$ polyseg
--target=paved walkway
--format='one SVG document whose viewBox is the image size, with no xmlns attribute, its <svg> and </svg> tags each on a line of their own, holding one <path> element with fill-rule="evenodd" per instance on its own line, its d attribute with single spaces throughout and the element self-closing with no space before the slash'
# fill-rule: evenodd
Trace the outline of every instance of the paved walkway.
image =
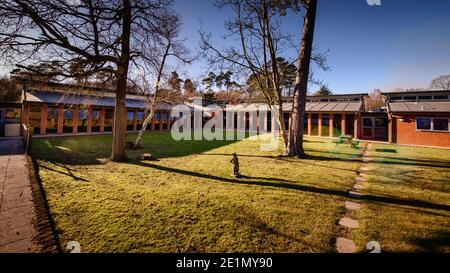
<svg viewBox="0 0 450 273">
<path fill-rule="evenodd" d="M 23 153 L 22 143 L 22 139 L 10 139 L 8 140 L 0 140 L 0 253 L 9 252 L 36 252 L 40 250 L 33 240 L 35 236 L 36 232 L 33 224 L 35 215 L 30 183 L 27 167 L 26 158 Z"/>
</svg>

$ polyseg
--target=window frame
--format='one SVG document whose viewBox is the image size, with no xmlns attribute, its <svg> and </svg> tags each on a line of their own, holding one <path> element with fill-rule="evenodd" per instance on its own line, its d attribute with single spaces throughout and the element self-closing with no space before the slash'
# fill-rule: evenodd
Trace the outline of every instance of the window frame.
<svg viewBox="0 0 450 273">
<path fill-rule="evenodd" d="M 450 118 L 442 117 L 425 117 L 421 116 L 423 117 L 416 117 L 415 121 L 416 125 L 416 131 L 429 132 L 437 132 L 446 133 L 450 133 Z M 448 124 L 448 129 L 447 131 L 443 130 L 435 130 L 434 127 L 434 119 L 438 119 L 447 120 Z M 420 129 L 417 127 L 418 123 L 418 119 L 430 119 L 430 129 Z"/>
</svg>

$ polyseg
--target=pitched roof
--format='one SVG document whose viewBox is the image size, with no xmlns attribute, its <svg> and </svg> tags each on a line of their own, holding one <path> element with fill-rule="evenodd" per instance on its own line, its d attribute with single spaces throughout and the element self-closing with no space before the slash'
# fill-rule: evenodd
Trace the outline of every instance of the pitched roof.
<svg viewBox="0 0 450 273">
<path fill-rule="evenodd" d="M 66 94 L 58 92 L 38 91 L 25 91 L 23 102 L 45 103 L 52 104 L 84 105 L 96 106 L 101 107 L 115 107 L 115 100 L 113 96 L 98 96 L 82 94 Z M 143 109 L 147 108 L 147 102 L 144 98 L 140 99 L 134 96 L 130 99 L 127 95 L 126 104 L 126 108 L 132 108 Z M 164 103 L 159 103 L 157 108 L 162 109 L 171 110 L 171 105 Z"/>
<path fill-rule="evenodd" d="M 358 112 L 360 111 L 362 107 L 362 103 L 361 101 L 357 102 L 341 101 L 342 102 L 307 102 L 306 105 L 306 111 L 309 112 Z"/>
<path fill-rule="evenodd" d="M 305 109 L 308 112 L 332 112 L 330 113 L 337 112 L 357 112 L 361 111 L 362 106 L 364 102 L 358 101 L 340 101 L 336 102 L 307 102 Z M 260 104 L 255 103 L 251 104 L 240 104 L 231 106 L 227 106 L 227 109 L 236 111 L 239 110 L 268 110 L 267 104 L 259 103 Z M 283 110 L 287 112 L 292 111 L 292 103 L 283 103 Z"/>
<path fill-rule="evenodd" d="M 388 108 L 390 112 L 408 112 L 429 113 L 450 113 L 450 101 L 415 101 L 417 102 L 411 101 L 395 101 L 393 102 L 388 102 Z"/>
</svg>

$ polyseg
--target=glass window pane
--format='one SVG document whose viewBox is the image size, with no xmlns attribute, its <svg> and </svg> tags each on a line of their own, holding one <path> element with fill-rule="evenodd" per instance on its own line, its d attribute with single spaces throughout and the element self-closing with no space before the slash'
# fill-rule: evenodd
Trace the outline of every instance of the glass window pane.
<svg viewBox="0 0 450 273">
<path fill-rule="evenodd" d="M 309 114 L 305 113 L 303 123 L 303 134 L 306 135 L 308 134 L 308 115 Z"/>
<path fill-rule="evenodd" d="M 110 132 L 112 131 L 113 121 L 114 114 L 112 109 L 106 109 L 105 112 L 105 116 L 104 131 L 106 132 Z"/>
<path fill-rule="evenodd" d="M 342 115 L 340 114 L 334 114 L 333 119 L 333 135 L 334 137 L 338 137 L 341 136 L 342 133 L 341 129 L 342 121 Z"/>
<path fill-rule="evenodd" d="M 437 131 L 449 131 L 448 122 L 449 122 L 448 119 L 435 119 L 437 118 L 433 119 L 433 129 Z"/>
<path fill-rule="evenodd" d="M 51 134 L 57 133 L 59 111 L 59 109 L 54 107 L 53 107 L 48 107 L 47 116 L 47 122 L 46 129 L 46 133 Z"/>
<path fill-rule="evenodd" d="M 78 125 L 77 127 L 78 133 L 82 133 L 87 132 L 87 124 L 89 111 L 86 109 L 80 109 L 78 112 Z"/>
<path fill-rule="evenodd" d="M 128 111 L 127 114 L 127 131 L 133 131 L 134 129 L 134 111 Z"/>
<path fill-rule="evenodd" d="M 94 108 L 92 112 L 92 124 L 91 131 L 94 132 L 100 132 L 101 122 L 101 109 L 97 108 Z"/>
<path fill-rule="evenodd" d="M 311 114 L 311 135 L 316 136 L 318 135 L 318 114 Z"/>
<path fill-rule="evenodd" d="M 144 112 L 140 111 L 138 112 L 137 113 L 137 130 L 140 130 L 142 127 L 144 120 Z"/>
<path fill-rule="evenodd" d="M 417 128 L 417 130 L 431 130 L 431 118 L 417 118 L 416 122 Z"/>
<path fill-rule="evenodd" d="M 329 136 L 330 124 L 330 115 L 328 114 L 322 114 L 322 136 Z"/>
<path fill-rule="evenodd" d="M 376 127 L 381 127 L 383 128 L 388 126 L 388 122 L 387 118 L 376 118 L 375 121 Z"/>
<path fill-rule="evenodd" d="M 21 110 L 18 108 L 8 108 L 7 110 L 6 108 L 5 119 L 5 123 L 9 124 L 14 123 L 20 123 L 21 114 Z"/>
<path fill-rule="evenodd" d="M 63 133 L 73 133 L 73 110 L 71 109 L 65 109 L 63 115 Z"/>
<path fill-rule="evenodd" d="M 41 107 L 39 106 L 31 106 L 29 110 L 29 119 L 28 121 L 29 125 L 33 127 L 34 129 L 34 134 L 40 134 L 41 120 Z"/>
</svg>

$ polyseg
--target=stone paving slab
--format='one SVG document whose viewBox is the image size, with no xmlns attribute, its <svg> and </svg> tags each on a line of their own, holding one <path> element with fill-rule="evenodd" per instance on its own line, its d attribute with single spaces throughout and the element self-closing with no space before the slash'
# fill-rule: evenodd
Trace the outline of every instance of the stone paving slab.
<svg viewBox="0 0 450 273">
<path fill-rule="evenodd" d="M 358 210 L 362 208 L 362 205 L 358 203 L 349 201 L 346 201 L 345 204 L 346 209 L 349 210 Z"/>
<path fill-rule="evenodd" d="M 349 194 L 351 198 L 361 199 L 364 195 L 361 193 L 353 191 L 350 191 Z"/>
<path fill-rule="evenodd" d="M 338 238 L 337 239 L 336 246 L 338 253 L 356 253 L 357 250 L 356 245 L 352 240 L 346 238 L 340 237 Z"/>
<path fill-rule="evenodd" d="M 339 224 L 342 226 L 353 229 L 359 227 L 359 222 L 356 220 L 352 219 L 348 217 L 342 217 L 344 218 L 340 219 Z"/>
<path fill-rule="evenodd" d="M 36 235 L 36 230 L 34 224 L 35 214 L 31 188 L 28 172 L 26 158 L 23 152 L 21 139 L 16 139 L 12 140 L 0 140 L 0 253 L 7 252 L 25 253 L 30 252 L 38 252 L 39 248 L 34 239 Z"/>
<path fill-rule="evenodd" d="M 355 179 L 356 184 L 357 183 L 361 182 L 365 182 L 367 180 L 365 178 L 361 176 L 357 176 Z"/>
<path fill-rule="evenodd" d="M 0 247 L 0 253 L 28 253 L 39 252 L 39 250 L 35 244 L 29 239 L 25 239 L 23 240 L 17 241 L 12 243 L 1 246 Z"/>
</svg>

